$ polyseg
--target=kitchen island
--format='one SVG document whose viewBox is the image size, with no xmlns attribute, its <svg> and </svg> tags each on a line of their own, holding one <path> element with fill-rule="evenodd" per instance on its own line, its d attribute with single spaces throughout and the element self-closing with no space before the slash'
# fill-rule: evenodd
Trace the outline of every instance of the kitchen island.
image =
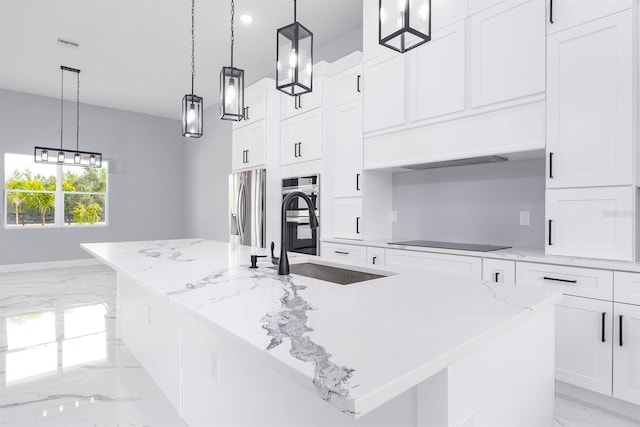
<svg viewBox="0 0 640 427">
<path fill-rule="evenodd" d="M 250 254 L 266 254 L 265 250 L 199 239 L 85 244 L 83 248 L 118 271 L 117 333 L 190 426 L 260 425 L 323 426 L 531 425 L 553 425 L 553 308 L 562 295 L 549 289 L 520 288 L 446 276 L 385 271 L 361 266 L 352 268 L 387 276 L 345 286 L 297 275 L 278 276 L 268 260 L 261 260 L 257 269 L 249 268 Z M 307 262 L 307 257 L 291 254 L 290 263 Z M 313 257 L 315 263 L 346 267 Z"/>
</svg>

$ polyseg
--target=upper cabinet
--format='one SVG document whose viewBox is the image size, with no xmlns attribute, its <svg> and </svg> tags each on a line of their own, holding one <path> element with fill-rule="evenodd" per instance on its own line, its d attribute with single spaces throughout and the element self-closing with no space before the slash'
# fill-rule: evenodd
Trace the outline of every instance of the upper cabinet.
<svg viewBox="0 0 640 427">
<path fill-rule="evenodd" d="M 266 117 L 267 102 L 267 90 L 275 90 L 275 82 L 270 79 L 265 79 L 245 88 L 244 94 L 245 100 L 245 104 L 244 119 L 238 122 L 233 122 L 233 130 L 238 129 L 263 119 Z"/>
<path fill-rule="evenodd" d="M 322 109 L 316 109 L 297 116 L 286 119 L 281 122 L 281 165 L 284 165 L 319 159 L 322 157 L 323 129 L 323 113 Z"/>
<path fill-rule="evenodd" d="M 473 108 L 545 91 L 545 0 L 510 0 L 473 15 L 470 20 L 471 34 L 471 102 Z"/>
<path fill-rule="evenodd" d="M 281 95 L 281 114 L 283 120 L 312 110 L 323 106 L 323 95 L 324 77 L 318 73 L 314 68 L 313 87 L 312 92 L 297 96 L 291 96 L 284 94 Z"/>
<path fill-rule="evenodd" d="M 547 145 L 548 157 L 547 188 L 622 185 L 631 185 L 633 181 L 633 91 L 634 87 L 633 60 L 633 12 L 628 10 L 548 36 Z M 556 0 L 553 8 L 562 4 L 563 0 Z"/>
<path fill-rule="evenodd" d="M 548 4 L 547 31 L 550 34 L 612 14 L 632 7 L 634 0 L 546 0 Z"/>
<path fill-rule="evenodd" d="M 232 168 L 234 171 L 244 169 L 249 169 L 264 166 L 266 162 L 265 150 L 266 142 L 266 122 L 262 120 L 243 127 L 234 131 L 232 147 Z"/>
<path fill-rule="evenodd" d="M 405 56 L 389 51 L 390 52 L 364 64 L 364 74 L 366 89 L 364 95 L 364 132 L 370 132 L 400 125 L 405 122 Z"/>
<path fill-rule="evenodd" d="M 336 75 L 333 80 L 333 100 L 334 106 L 339 106 L 349 102 L 359 100 L 362 98 L 363 83 L 363 68 L 361 64 Z"/>
</svg>

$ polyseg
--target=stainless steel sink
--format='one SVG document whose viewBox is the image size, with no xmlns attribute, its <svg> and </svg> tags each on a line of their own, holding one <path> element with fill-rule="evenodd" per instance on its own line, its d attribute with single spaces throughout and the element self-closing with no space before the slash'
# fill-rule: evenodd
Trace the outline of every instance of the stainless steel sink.
<svg viewBox="0 0 640 427">
<path fill-rule="evenodd" d="M 299 275 L 342 285 L 346 285 L 381 278 L 386 276 L 354 270 L 351 270 L 307 262 L 308 263 L 290 264 L 290 273 Z M 276 269 L 278 267 L 270 267 Z"/>
</svg>

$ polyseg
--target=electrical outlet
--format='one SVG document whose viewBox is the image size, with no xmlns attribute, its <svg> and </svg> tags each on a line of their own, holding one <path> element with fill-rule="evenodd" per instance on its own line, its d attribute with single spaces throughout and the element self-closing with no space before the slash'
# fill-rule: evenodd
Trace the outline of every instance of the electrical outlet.
<svg viewBox="0 0 640 427">
<path fill-rule="evenodd" d="M 211 374 L 215 382 L 216 381 L 217 383 L 219 376 L 219 355 L 213 352 L 211 352 Z"/>
<path fill-rule="evenodd" d="M 520 225 L 523 226 L 530 226 L 530 211 L 520 211 L 519 217 L 520 219 Z"/>
<path fill-rule="evenodd" d="M 396 223 L 398 220 L 398 218 L 397 211 L 392 211 L 391 214 L 391 221 L 392 223 Z"/>
</svg>

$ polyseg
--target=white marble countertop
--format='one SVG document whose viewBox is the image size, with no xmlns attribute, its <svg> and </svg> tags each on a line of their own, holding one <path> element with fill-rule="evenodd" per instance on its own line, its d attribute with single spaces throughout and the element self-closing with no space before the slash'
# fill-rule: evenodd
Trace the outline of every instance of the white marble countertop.
<svg viewBox="0 0 640 427">
<path fill-rule="evenodd" d="M 353 417 L 358 418 L 449 366 L 485 342 L 522 322 L 538 309 L 550 308 L 562 295 L 548 288 L 534 288 L 493 285 L 482 281 L 424 274 L 398 274 L 374 280 L 343 286 L 297 275 L 279 277 L 269 261 L 261 260 L 258 269 L 249 269 L 249 254 L 266 254 L 266 250 L 198 239 L 182 240 L 83 244 L 83 248 L 120 272 L 128 275 L 157 295 L 179 305 L 184 311 L 201 317 L 215 330 L 242 344 L 256 356 L 268 361 L 277 370 Z M 306 262 L 306 258 L 290 254 L 291 263 Z M 345 266 L 314 257 L 314 262 L 337 266 Z M 372 272 L 385 270 L 367 268 Z"/>
<path fill-rule="evenodd" d="M 361 240 L 354 240 L 338 238 L 321 238 L 322 242 L 374 247 L 392 249 L 396 249 L 456 255 L 460 255 L 494 259 L 499 259 L 526 262 L 550 264 L 568 266 L 579 267 L 640 273 L 640 261 L 632 262 L 619 261 L 600 259 L 550 255 L 545 254 L 544 249 L 538 248 L 514 248 L 485 252 L 423 247 L 390 244 L 387 242 L 413 240 L 408 238 L 404 239 L 397 239 L 391 238 L 365 241 Z"/>
</svg>

